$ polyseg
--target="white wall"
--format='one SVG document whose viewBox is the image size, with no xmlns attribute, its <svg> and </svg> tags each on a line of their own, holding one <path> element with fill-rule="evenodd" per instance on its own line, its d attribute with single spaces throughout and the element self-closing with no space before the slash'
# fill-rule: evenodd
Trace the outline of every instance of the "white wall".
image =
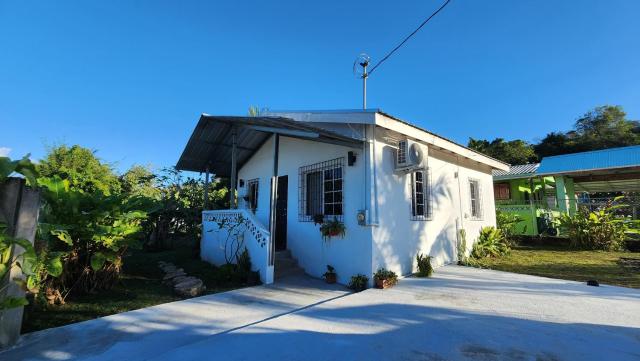
<svg viewBox="0 0 640 361">
<path fill-rule="evenodd" d="M 235 255 L 237 250 L 240 254 L 245 247 L 248 251 L 251 258 L 253 272 L 258 270 L 262 283 L 273 283 L 274 268 L 268 265 L 268 247 L 269 231 L 249 211 L 241 210 L 213 210 L 203 212 L 203 228 L 201 246 L 201 258 L 206 261 L 219 266 L 228 263 L 236 263 Z M 222 223 L 234 225 L 241 224 L 229 233 L 230 228 L 218 226 Z M 243 222 L 237 221 L 244 218 Z"/>
<path fill-rule="evenodd" d="M 395 146 L 378 137 L 376 141 L 377 186 L 378 192 L 379 226 L 373 228 L 372 273 L 380 267 L 384 267 L 404 276 L 417 270 L 415 258 L 419 252 L 433 256 L 432 264 L 439 265 L 455 262 L 457 257 L 457 233 L 461 227 L 467 231 L 468 248 L 481 226 L 495 225 L 492 180 L 489 167 L 483 167 L 473 162 L 458 161 L 458 157 L 429 147 L 428 164 L 431 177 L 432 216 L 430 220 L 418 221 L 411 220 L 411 175 L 394 173 L 395 157 Z M 477 179 L 482 183 L 484 220 L 473 221 L 465 217 L 470 208 L 469 197 L 468 176 Z"/>
<path fill-rule="evenodd" d="M 371 262 L 371 228 L 358 226 L 356 216 L 358 210 L 363 209 L 364 179 L 364 162 L 361 150 L 317 142 L 297 139 L 281 136 L 280 140 L 278 176 L 288 175 L 288 214 L 287 247 L 307 274 L 320 278 L 329 264 L 335 267 L 338 275 L 338 282 L 346 284 L 352 275 L 360 273 L 370 276 Z M 311 222 L 302 222 L 298 221 L 299 193 L 299 167 L 334 159 L 339 157 L 344 157 L 343 192 L 344 221 L 346 228 L 346 238 L 333 238 L 328 241 L 323 241 L 318 226 Z M 260 178 L 259 188 L 258 207 L 255 217 L 268 226 L 269 208 L 270 178 L 273 167 L 273 139 L 270 139 L 239 171 L 239 179 L 247 180 L 255 178 Z M 357 157 L 355 165 L 350 167 L 347 164 L 347 151 L 356 151 Z M 239 189 L 239 194 L 243 195 L 246 189 Z"/>
<path fill-rule="evenodd" d="M 385 267 L 401 275 L 409 274 L 416 271 L 416 253 L 432 254 L 434 266 L 456 262 L 458 230 L 464 228 L 467 233 L 467 246 L 469 250 L 481 227 L 495 224 L 495 213 L 491 172 L 489 167 L 433 148 L 429 149 L 428 165 L 431 173 L 433 217 L 426 221 L 411 221 L 411 194 L 410 175 L 401 175 L 394 172 L 394 147 L 379 136 L 375 147 L 376 177 L 377 181 L 378 225 L 364 227 L 357 224 L 357 211 L 365 208 L 365 195 L 364 158 L 361 150 L 280 136 L 280 155 L 278 175 L 288 175 L 288 234 L 287 246 L 304 270 L 312 276 L 319 277 L 325 272 L 327 263 L 335 266 L 340 283 L 346 284 L 352 275 L 362 273 L 370 277 L 380 267 Z M 347 229 L 345 239 L 335 238 L 327 242 L 323 241 L 318 227 L 311 222 L 298 222 L 299 167 L 346 156 L 349 149 L 357 152 L 357 161 L 353 167 L 344 166 L 344 222 Z M 259 196 L 256 218 L 268 226 L 270 199 L 270 179 L 273 167 L 273 139 L 269 139 L 239 171 L 239 179 L 246 181 L 259 177 Z M 470 219 L 469 178 L 477 179 L 481 182 L 484 219 Z M 239 189 L 240 197 L 246 193 L 246 187 Z"/>
</svg>

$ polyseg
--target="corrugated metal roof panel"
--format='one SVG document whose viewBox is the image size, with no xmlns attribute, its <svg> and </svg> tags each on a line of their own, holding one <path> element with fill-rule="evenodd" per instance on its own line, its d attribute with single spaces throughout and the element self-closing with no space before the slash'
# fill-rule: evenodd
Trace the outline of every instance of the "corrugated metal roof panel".
<svg viewBox="0 0 640 361">
<path fill-rule="evenodd" d="M 585 152 L 554 156 L 543 158 L 540 166 L 537 171 L 538 174 L 555 174 L 581 172 L 593 170 L 599 170 L 619 168 L 636 167 L 640 167 L 640 146 L 631 146 L 627 147 L 614 148 Z"/>
<path fill-rule="evenodd" d="M 232 136 L 232 128 L 236 128 L 237 152 L 237 170 L 241 167 L 266 141 L 274 132 L 286 131 L 286 136 L 340 145 L 355 147 L 359 147 L 362 142 L 307 123 L 281 117 L 274 117 L 212 116 L 203 114 L 195 128 L 176 166 L 180 170 L 203 172 L 208 168 L 215 176 L 224 177 L 230 176 L 231 170 Z"/>
<path fill-rule="evenodd" d="M 493 170 L 492 174 L 495 180 L 500 180 L 511 179 L 524 177 L 534 175 L 536 171 L 540 165 L 540 163 L 530 163 L 532 164 L 517 165 L 511 166 L 509 171 Z"/>
</svg>

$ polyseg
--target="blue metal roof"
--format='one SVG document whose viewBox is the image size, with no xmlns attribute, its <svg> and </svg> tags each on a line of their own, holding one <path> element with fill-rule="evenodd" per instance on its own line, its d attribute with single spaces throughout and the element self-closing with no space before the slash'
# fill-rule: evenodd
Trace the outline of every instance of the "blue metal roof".
<svg viewBox="0 0 640 361">
<path fill-rule="evenodd" d="M 630 146 L 628 147 L 614 148 L 562 155 L 546 157 L 543 158 L 539 167 L 536 172 L 539 175 L 581 172 L 595 170 L 601 170 L 619 168 L 640 167 L 640 146 Z"/>
</svg>

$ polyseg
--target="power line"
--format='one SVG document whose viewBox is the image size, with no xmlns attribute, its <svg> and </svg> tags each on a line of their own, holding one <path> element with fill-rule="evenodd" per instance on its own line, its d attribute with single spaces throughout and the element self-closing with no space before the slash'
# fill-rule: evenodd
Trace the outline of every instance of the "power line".
<svg viewBox="0 0 640 361">
<path fill-rule="evenodd" d="M 398 45 L 386 55 L 369 71 L 367 75 L 371 75 L 376 69 L 395 52 L 403 45 L 414 35 L 428 22 L 436 15 L 442 10 L 446 7 L 451 0 L 446 0 L 440 8 L 439 8 L 425 20 L 410 34 Z"/>
</svg>

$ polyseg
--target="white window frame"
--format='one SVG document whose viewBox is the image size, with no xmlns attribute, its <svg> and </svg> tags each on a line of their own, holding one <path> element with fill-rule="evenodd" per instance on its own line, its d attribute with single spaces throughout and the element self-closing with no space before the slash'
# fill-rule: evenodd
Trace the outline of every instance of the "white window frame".
<svg viewBox="0 0 640 361">
<path fill-rule="evenodd" d="M 344 188 L 345 171 L 344 162 L 344 157 L 339 158 L 306 166 L 300 167 L 299 171 L 300 183 L 298 220 L 302 222 L 311 222 L 315 221 L 315 214 L 307 214 L 308 204 L 310 198 L 307 181 L 308 175 L 318 172 L 320 173 L 319 181 L 320 189 L 315 193 L 320 197 L 319 201 L 322 206 L 322 212 L 325 220 L 335 218 L 340 221 L 344 221 L 344 197 L 345 193 Z M 334 171 L 340 168 L 340 177 L 328 181 L 325 177 L 325 171 Z M 332 193 L 334 197 L 339 193 L 341 199 L 337 203 L 334 198 L 334 202 L 325 202 L 325 197 L 328 193 Z M 333 182 L 333 190 L 327 191 L 325 187 L 325 182 Z M 327 205 L 332 205 L 334 209 L 331 214 L 327 214 Z M 340 205 L 341 210 L 340 214 L 335 214 L 335 205 Z M 335 191 L 335 185 L 339 182 L 341 189 Z"/>
<path fill-rule="evenodd" d="M 469 206 L 470 218 L 473 220 L 483 220 L 483 216 L 484 214 L 483 210 L 482 191 L 482 186 L 480 180 L 473 178 L 468 178 L 469 200 Z M 476 195 L 474 199 L 474 196 L 473 187 L 475 187 Z M 474 210 L 474 202 L 475 204 L 475 213 Z"/>
</svg>

